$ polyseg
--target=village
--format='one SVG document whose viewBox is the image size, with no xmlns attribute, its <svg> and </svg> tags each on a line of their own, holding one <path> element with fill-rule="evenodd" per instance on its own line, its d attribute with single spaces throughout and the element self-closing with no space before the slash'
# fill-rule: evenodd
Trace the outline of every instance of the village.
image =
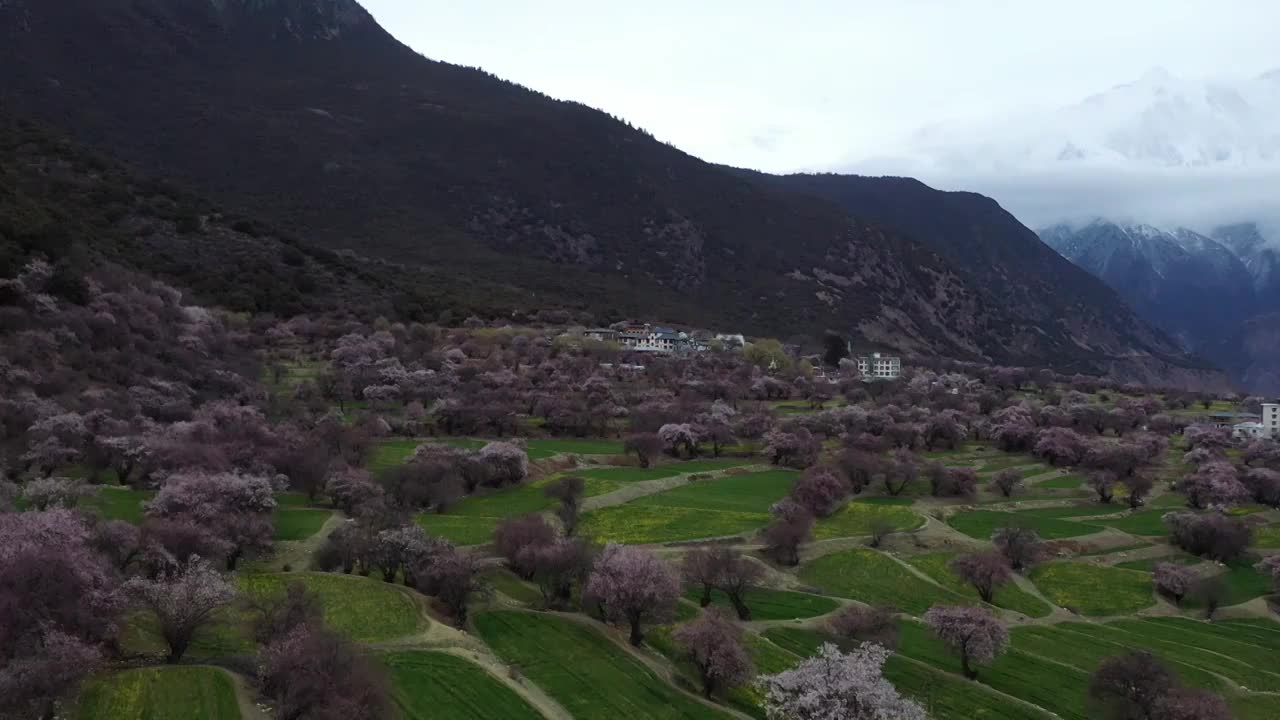
<svg viewBox="0 0 1280 720">
<path fill-rule="evenodd" d="M 749 343 L 743 334 L 696 330 L 688 332 L 644 323 L 623 322 L 607 328 L 592 328 L 581 331 L 581 337 L 592 341 L 615 345 L 621 350 L 669 355 L 721 351 L 742 351 Z M 902 357 L 875 352 L 855 356 L 853 345 L 849 343 L 846 361 L 854 364 L 860 377 L 866 381 L 894 380 L 901 376 L 903 369 Z M 789 345 L 782 348 L 791 356 L 807 362 L 812 369 L 813 379 L 836 383 L 836 378 L 827 376 L 821 355 L 803 355 L 799 346 Z M 772 369 L 777 369 L 776 362 Z"/>
</svg>

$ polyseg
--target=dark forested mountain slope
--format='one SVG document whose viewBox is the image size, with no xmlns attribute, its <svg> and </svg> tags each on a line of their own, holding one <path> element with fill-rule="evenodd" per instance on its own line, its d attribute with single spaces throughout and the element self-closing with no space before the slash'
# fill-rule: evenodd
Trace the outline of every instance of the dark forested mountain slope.
<svg viewBox="0 0 1280 720">
<path fill-rule="evenodd" d="M 1280 365 L 1276 338 L 1280 323 L 1280 254 L 1266 242 L 1253 222 L 1217 228 L 1208 236 L 1183 228 L 1170 230 L 1097 220 L 1083 225 L 1059 225 L 1041 230 L 1042 239 L 1069 259 L 1116 289 L 1145 318 L 1180 338 L 1185 345 L 1224 368 L 1246 388 L 1256 393 L 1280 393 Z"/>
<path fill-rule="evenodd" d="M 967 281 L 994 294 L 1015 316 L 1045 329 L 1062 328 L 1062 332 L 1099 349 L 1127 344 L 1168 349 L 1172 342 L 1133 313 L 1122 296 L 1092 274 L 1072 263 L 1047 245 L 993 199 L 976 193 L 940 191 L 912 178 L 817 174 L 770 175 L 740 170 L 735 171 L 767 185 L 829 199 L 860 219 L 891 227 L 943 256 Z"/>
<path fill-rule="evenodd" d="M 778 335 L 837 327 L 910 351 L 1082 369 L 1169 375 L 1195 363 L 1125 310 L 1073 288 L 1026 281 L 1016 269 L 998 276 L 969 267 L 963 251 L 947 252 L 911 229 L 867 214 L 855 221 L 835 202 L 769 187 L 690 157 L 607 115 L 575 103 L 558 101 L 475 70 L 427 60 L 394 40 L 351 0 L 8 0 L 0 5 L 0 98 L 5 106 L 66 128 L 81 140 L 327 248 L 349 250 L 430 271 L 434 296 L 478 296 L 503 311 L 565 305 L 593 310 L 602 320 L 624 314 L 672 317 Z M 525 290 L 525 294 L 477 293 L 476 284 Z"/>
</svg>

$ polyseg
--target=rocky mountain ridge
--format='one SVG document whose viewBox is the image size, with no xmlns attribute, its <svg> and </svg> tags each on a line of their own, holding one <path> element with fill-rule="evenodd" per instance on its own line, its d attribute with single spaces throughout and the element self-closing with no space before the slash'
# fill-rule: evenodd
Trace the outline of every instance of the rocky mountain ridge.
<svg viewBox="0 0 1280 720">
<path fill-rule="evenodd" d="M 893 217 L 855 212 L 833 199 L 748 178 L 700 161 L 603 112 L 551 98 L 476 70 L 428 60 L 398 42 L 351 0 L 58 0 L 8 3 L 0 25 L 0 99 L 7 108 L 65 129 L 78 140 L 320 246 L 428 271 L 434 283 L 425 292 L 503 315 L 555 306 L 589 311 L 602 321 L 635 315 L 787 336 L 834 328 L 908 352 L 1087 371 L 1167 377 L 1188 373 L 1216 383 L 1221 378 L 1129 312 L 1102 285 L 1060 284 L 1049 271 L 1029 278 L 1015 268 L 990 268 L 990 248 L 968 253 L 964 208 L 952 208 L 928 234 L 905 225 L 918 199 L 885 186 Z M 475 289 L 497 285 L 519 290 L 497 295 Z"/>
</svg>

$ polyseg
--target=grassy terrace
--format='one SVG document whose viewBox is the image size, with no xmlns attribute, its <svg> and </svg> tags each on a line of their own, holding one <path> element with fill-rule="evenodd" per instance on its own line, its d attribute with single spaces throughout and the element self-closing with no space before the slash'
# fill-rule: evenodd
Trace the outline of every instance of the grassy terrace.
<svg viewBox="0 0 1280 720">
<path fill-rule="evenodd" d="M 909 503 L 877 501 L 869 498 L 853 500 L 827 518 L 823 518 L 816 523 L 813 533 L 814 540 L 870 535 L 874 522 L 883 521 L 898 531 L 912 530 L 923 526 L 925 522 L 924 518 L 907 507 Z M 898 500 L 891 497 L 883 500 Z"/>
<path fill-rule="evenodd" d="M 730 717 L 724 713 L 704 705 L 681 693 L 652 673 L 644 664 L 596 630 L 583 623 L 552 616 L 512 611 L 496 611 L 479 614 L 475 619 L 476 632 L 505 661 L 534 682 L 579 720 L 710 720 Z"/>
<path fill-rule="evenodd" d="M 409 593 L 404 589 L 377 579 L 358 576 L 327 573 L 265 573 L 239 576 L 239 585 L 246 592 L 259 595 L 282 594 L 291 582 L 302 581 L 322 598 L 326 624 L 358 641 L 373 642 L 395 639 L 415 634 L 426 628 L 428 623 Z"/>
<path fill-rule="evenodd" d="M 975 588 L 960 581 L 947 565 L 957 554 L 945 552 L 935 552 L 910 557 L 907 561 L 936 582 L 955 594 L 966 597 L 971 603 L 977 603 L 980 599 Z M 1015 583 L 1009 582 L 998 590 L 992 599 L 995 606 L 1015 611 L 1031 617 L 1043 617 L 1049 615 L 1052 609 L 1043 601 L 1018 587 Z"/>
<path fill-rule="evenodd" d="M 746 603 L 752 614 L 752 621 L 785 620 L 808 618 L 827 614 L 837 609 L 840 604 L 830 598 L 811 594 L 766 588 L 752 588 L 746 595 Z M 719 607 L 731 610 L 732 606 L 727 596 L 715 589 L 712 593 L 712 606 Z M 701 593 L 700 589 L 691 589 L 683 596 L 695 605 L 700 601 Z"/>
<path fill-rule="evenodd" d="M 769 522 L 768 508 L 786 495 L 797 474 L 793 471 L 774 470 L 728 476 L 689 484 L 675 489 L 643 497 L 622 505 L 608 507 L 585 514 L 581 533 L 602 542 L 657 543 L 736 535 L 759 529 Z"/>
<path fill-rule="evenodd" d="M 441 652 L 410 651 L 385 654 L 380 658 L 388 670 L 394 698 L 401 720 L 538 720 L 543 716 L 512 690 L 475 664 L 456 656 Z"/>
<path fill-rule="evenodd" d="M 69 717 L 75 720 L 123 720 L 135 718 L 149 720 L 185 720 L 189 718 L 215 720 L 238 720 L 242 717 L 236 698 L 233 682 L 226 672 L 218 668 L 197 666 L 166 666 L 132 669 L 103 675 L 86 683 Z"/>
<path fill-rule="evenodd" d="M 804 582 L 826 594 L 850 599 L 873 605 L 885 605 L 910 614 L 921 614 L 934 604 L 969 604 L 963 596 L 921 578 L 887 555 L 871 549 L 856 549 L 823 556 L 804 565 L 799 575 Z"/>
</svg>

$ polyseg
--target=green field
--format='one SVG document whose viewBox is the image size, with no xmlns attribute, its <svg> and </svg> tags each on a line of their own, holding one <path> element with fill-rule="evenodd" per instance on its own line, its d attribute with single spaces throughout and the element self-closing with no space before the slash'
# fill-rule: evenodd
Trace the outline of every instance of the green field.
<svg viewBox="0 0 1280 720">
<path fill-rule="evenodd" d="M 535 438 L 527 440 L 527 449 L 530 460 L 540 460 L 563 454 L 596 455 L 621 455 L 625 454 L 623 442 L 614 440 L 560 438 Z"/>
<path fill-rule="evenodd" d="M 1068 627 L 1051 626 L 1019 627 L 1011 630 L 1011 644 L 1015 649 L 1076 667 L 1085 672 L 1093 672 L 1108 658 L 1123 654 L 1132 649 L 1117 638 L 1108 640 L 1072 632 Z M 1220 692 L 1226 685 L 1215 675 L 1192 665 L 1181 663 L 1176 656 L 1167 653 L 1162 655 L 1162 660 L 1169 664 L 1182 681 L 1194 686 Z"/>
<path fill-rule="evenodd" d="M 953 528 L 975 539 L 989 540 L 996 529 L 1007 526 L 1027 527 L 1036 530 L 1042 539 L 1060 539 L 1077 537 L 1101 531 L 1102 527 L 1096 525 L 1064 519 L 1072 514 L 1073 508 L 1052 508 L 1062 514 L 1046 513 L 1037 510 L 1009 512 L 986 510 L 978 510 L 960 513 L 950 518 L 949 523 Z M 1094 508 L 1078 508 L 1073 510 L 1086 515 L 1096 515 L 1102 512 Z"/>
<path fill-rule="evenodd" d="M 1071 474 L 1035 482 L 1034 486 L 1038 488 L 1049 489 L 1072 489 L 1079 488 L 1085 479 L 1079 475 Z"/>
<path fill-rule="evenodd" d="M 375 642 L 413 635 L 426 628 L 427 624 L 417 605 L 405 589 L 379 580 L 353 575 L 322 573 L 264 573 L 237 577 L 240 587 L 246 592 L 261 595 L 283 593 L 290 582 L 302 581 L 323 599 L 326 624 L 358 641 Z"/>
<path fill-rule="evenodd" d="M 238 720 L 241 716 L 232 681 L 226 672 L 216 668 L 197 666 L 166 666 L 133 669 L 117 672 L 86 682 L 70 717 L 76 720 Z"/>
<path fill-rule="evenodd" d="M 911 614 L 921 614 L 935 603 L 950 604 L 972 604 L 964 597 L 920 578 L 887 555 L 868 549 L 856 549 L 823 556 L 803 565 L 799 574 L 806 585 L 820 589 L 824 594 L 856 600 L 873 605 L 886 605 Z"/>
<path fill-rule="evenodd" d="M 1273 584 L 1270 577 L 1253 568 L 1259 558 L 1247 557 L 1230 563 L 1221 573 L 1215 570 L 1212 574 L 1222 579 L 1225 589 L 1225 597 L 1220 605 L 1229 606 L 1247 602 L 1256 598 L 1270 595 L 1273 591 Z M 1183 600 L 1186 607 L 1203 607 L 1202 603 L 1193 596 Z"/>
<path fill-rule="evenodd" d="M 602 542 L 655 543 L 735 535 L 761 528 L 769 522 L 768 508 L 787 494 L 796 475 L 793 471 L 775 470 L 729 476 L 693 483 L 660 493 L 639 498 L 629 503 L 600 509 L 584 515 L 581 534 Z"/>
<path fill-rule="evenodd" d="M 83 500 L 80 506 L 97 514 L 105 520 L 121 520 L 137 525 L 143 521 L 143 504 L 154 498 L 156 493 L 151 490 L 136 490 L 116 487 L 102 486 L 94 496 Z"/>
<path fill-rule="evenodd" d="M 543 599 L 541 592 L 532 584 L 524 581 L 511 571 L 503 567 L 496 566 L 487 568 L 482 573 L 482 577 L 497 591 L 517 602 L 533 605 L 540 604 Z"/>
<path fill-rule="evenodd" d="M 481 612 L 475 619 L 477 633 L 505 662 L 538 685 L 578 720 L 695 720 L 729 717 L 724 713 L 710 708 L 679 692 L 655 675 L 643 664 L 603 635 L 585 624 L 552 616 L 514 611 Z"/>
<path fill-rule="evenodd" d="M 1118 643 L 1128 647 L 1147 650 L 1156 654 L 1176 658 L 1183 663 L 1226 678 L 1253 691 L 1280 692 L 1280 676 L 1273 671 L 1276 649 L 1244 642 L 1227 635 L 1218 635 L 1211 630 L 1207 632 L 1196 632 L 1187 626 L 1163 625 L 1164 619 L 1143 620 L 1127 620 L 1098 625 L 1079 623 L 1068 623 L 1056 626 L 1091 638 Z M 1185 622 L 1198 622 L 1174 618 L 1170 619 Z"/>
<path fill-rule="evenodd" d="M 1255 529 L 1254 534 L 1254 547 L 1266 549 L 1273 549 L 1280 548 L 1280 525 L 1273 524 Z"/>
<path fill-rule="evenodd" d="M 1168 529 L 1162 519 L 1167 511 L 1161 510 L 1148 510 L 1131 513 L 1117 519 L 1100 519 L 1088 521 L 1095 524 L 1114 528 L 1135 535 L 1150 537 L 1162 537 L 1168 535 Z"/>
<path fill-rule="evenodd" d="M 819 540 L 843 537 L 853 537 L 869 535 L 873 521 L 882 520 L 888 523 L 898 531 L 912 530 L 923 526 L 925 521 L 923 517 L 904 506 L 858 499 L 850 502 L 827 518 L 823 518 L 816 523 L 813 530 L 814 539 Z"/>
<path fill-rule="evenodd" d="M 797 592 L 767 588 L 752 588 L 746 594 L 746 603 L 751 612 L 753 621 L 778 620 L 786 620 L 819 616 L 832 612 L 839 607 L 839 603 L 831 598 Z M 712 605 L 732 611 L 732 607 L 727 595 L 717 590 L 712 591 Z M 684 597 L 697 605 L 702 594 L 700 588 L 687 591 Z"/>
<path fill-rule="evenodd" d="M 330 510 L 311 508 L 301 508 L 288 507 L 277 509 L 273 515 L 274 533 L 274 539 L 278 541 L 298 541 L 307 539 L 319 531 L 332 514 Z"/>
<path fill-rule="evenodd" d="M 955 675 L 946 673 L 901 655 L 890 656 L 885 666 L 885 676 L 903 693 L 921 702 L 934 720 L 1048 720 L 1049 714 L 998 695 L 979 683 L 973 683 Z M 765 630 L 764 636 L 777 645 L 799 656 L 812 656 L 825 639 L 819 632 L 803 628 L 776 627 Z"/>
<path fill-rule="evenodd" d="M 1162 563 L 1173 563 L 1181 565 L 1196 565 L 1203 561 L 1198 557 L 1183 553 L 1166 555 L 1154 558 L 1136 560 L 1116 563 L 1114 567 L 1145 572 L 1154 572 L 1155 566 Z"/>
<path fill-rule="evenodd" d="M 540 720 L 543 716 L 516 693 L 478 666 L 459 657 L 442 652 L 410 651 L 382 655 L 393 689 L 393 695 L 401 720 L 522 720 Z"/>
<path fill-rule="evenodd" d="M 486 494 L 468 496 L 444 513 L 419 513 L 414 520 L 430 534 L 447 539 L 459 545 L 476 545 L 491 541 L 497 525 L 504 519 L 527 514 L 548 511 L 556 502 L 545 495 L 545 487 L 560 476 L 552 476 L 534 482 L 507 488 Z M 624 481 L 595 477 L 585 477 L 584 493 L 588 498 L 614 491 L 626 485 Z"/>
<path fill-rule="evenodd" d="M 1154 604 L 1152 581 L 1149 574 L 1127 569 L 1073 562 L 1055 562 L 1036 567 L 1030 576 L 1040 591 L 1055 604 L 1088 616 L 1106 616 L 1130 614 Z"/>
<path fill-rule="evenodd" d="M 1065 719 L 1078 720 L 1093 720 L 1085 708 L 1089 673 L 1017 650 L 1012 649 L 989 665 L 979 669 L 978 682 L 1036 705 Z M 910 620 L 899 623 L 899 654 L 950 673 L 960 673 L 960 660 L 921 624 Z"/>
<path fill-rule="evenodd" d="M 945 552 L 936 552 L 906 558 L 909 563 L 952 592 L 967 597 L 974 603 L 979 602 L 979 595 L 973 587 L 961 581 L 947 566 L 956 554 Z M 1031 617 L 1043 617 L 1052 613 L 1052 608 L 1037 597 L 1021 589 L 1011 580 L 994 593 L 993 602 L 995 606 L 1015 611 Z"/>
</svg>

